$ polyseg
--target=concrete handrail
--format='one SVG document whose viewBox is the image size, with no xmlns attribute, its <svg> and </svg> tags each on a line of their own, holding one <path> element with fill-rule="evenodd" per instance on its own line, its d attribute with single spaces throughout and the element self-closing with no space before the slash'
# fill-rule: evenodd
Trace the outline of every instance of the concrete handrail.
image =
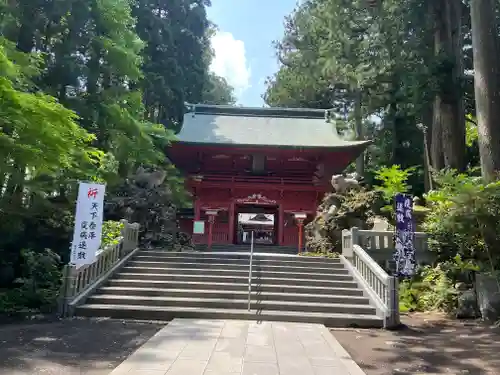
<svg viewBox="0 0 500 375">
<path fill-rule="evenodd" d="M 116 270 L 118 264 L 123 264 L 123 260 L 129 258 L 131 254 L 137 249 L 139 237 L 139 223 L 130 224 L 126 220 L 122 220 L 123 227 L 122 232 L 116 243 L 98 251 L 95 262 L 78 268 L 72 264 L 68 264 L 64 266 L 59 305 L 59 314 L 62 316 L 67 316 L 72 314 L 72 307 L 77 303 L 82 302 L 89 293 L 96 289 L 96 285 L 99 285 L 106 281 Z"/>
<path fill-rule="evenodd" d="M 352 228 L 351 231 L 343 231 L 342 236 L 342 243 L 343 247 L 340 259 L 357 282 L 371 302 L 376 308 L 378 314 L 384 318 L 384 327 L 391 328 L 400 324 L 399 315 L 399 305 L 398 282 L 397 278 L 388 274 L 380 266 L 361 246 L 357 244 L 358 232 L 358 228 Z"/>
<path fill-rule="evenodd" d="M 394 231 L 385 231 L 365 230 L 361 230 L 357 229 L 357 241 L 356 243 L 363 247 L 366 246 L 371 250 L 380 249 L 389 249 L 394 247 L 393 244 Z M 428 251 L 428 237 L 427 233 L 423 232 L 415 232 L 414 240 L 415 248 L 420 252 L 424 252 Z"/>
</svg>

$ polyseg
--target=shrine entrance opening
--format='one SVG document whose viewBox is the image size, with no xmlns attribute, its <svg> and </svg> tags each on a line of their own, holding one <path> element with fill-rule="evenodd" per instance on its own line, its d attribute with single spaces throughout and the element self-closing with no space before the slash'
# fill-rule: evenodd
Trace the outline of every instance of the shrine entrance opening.
<svg viewBox="0 0 500 375">
<path fill-rule="evenodd" d="M 236 213 L 235 218 L 236 222 L 235 229 L 236 232 L 234 237 L 236 244 L 251 244 L 251 232 L 254 231 L 254 243 L 261 245 L 274 245 L 278 244 L 278 206 L 267 206 L 246 204 L 244 205 L 237 205 L 235 208 Z"/>
</svg>

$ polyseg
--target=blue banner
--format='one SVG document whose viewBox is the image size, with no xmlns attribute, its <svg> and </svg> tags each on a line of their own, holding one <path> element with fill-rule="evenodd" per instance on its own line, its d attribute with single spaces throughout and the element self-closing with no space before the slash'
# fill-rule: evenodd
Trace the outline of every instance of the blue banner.
<svg viewBox="0 0 500 375">
<path fill-rule="evenodd" d="M 413 217 L 413 200 L 411 195 L 403 194 L 400 193 L 395 196 L 395 213 L 396 217 L 395 240 L 395 247 L 394 260 L 396 263 L 396 271 L 399 276 L 411 276 L 415 273 L 416 265 L 415 250 L 414 246 L 415 228 Z"/>
</svg>

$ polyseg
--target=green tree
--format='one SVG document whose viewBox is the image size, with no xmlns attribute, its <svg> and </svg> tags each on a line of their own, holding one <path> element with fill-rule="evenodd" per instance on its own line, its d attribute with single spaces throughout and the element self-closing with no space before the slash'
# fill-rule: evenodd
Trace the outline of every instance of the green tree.
<svg viewBox="0 0 500 375">
<path fill-rule="evenodd" d="M 34 239 L 35 234 L 30 225 L 35 221 L 39 228 L 44 226 L 57 209 L 50 202 L 62 186 L 67 186 L 79 179 L 91 179 L 103 159 L 103 152 L 91 146 L 96 137 L 78 125 L 78 116 L 72 111 L 65 108 L 52 97 L 43 93 L 27 91 L 33 87 L 32 79 L 36 79 L 37 69 L 41 60 L 37 55 L 23 53 L 18 51 L 13 44 L 0 38 L 0 116 L 0 214 L 2 218 L 0 222 L 0 285 L 14 277 L 12 265 L 18 263 L 23 245 Z M 37 244 L 43 250 L 49 241 Z M 61 233 L 54 232 L 51 238 L 57 238 Z M 62 225 L 64 220 L 58 220 L 58 225 Z M 67 250 L 68 239 L 64 239 Z"/>
<path fill-rule="evenodd" d="M 463 69 L 471 66 L 470 48 L 460 49 L 459 45 L 470 44 L 468 17 L 458 18 L 458 12 L 464 9 L 458 7 L 456 2 L 450 1 L 446 16 L 448 22 L 440 32 L 442 38 L 438 40 L 435 27 L 437 15 L 431 1 L 406 0 L 402 1 L 390 0 L 378 1 L 373 8 L 366 1 L 310 0 L 302 3 L 287 20 L 284 38 L 276 46 L 281 68 L 269 81 L 264 98 L 268 104 L 275 105 L 323 108 L 334 108 L 337 113 L 337 124 L 351 129 L 360 136 L 375 139 L 375 145 L 368 152 L 365 159 L 369 171 L 375 166 L 398 164 L 405 168 L 415 165 L 423 165 L 424 145 L 422 129 L 427 129 L 427 144 L 432 148 L 432 167 L 440 169 L 446 159 L 446 166 L 463 168 L 465 141 L 463 98 L 469 113 L 474 101 L 470 81 L 463 78 Z M 420 167 L 411 179 L 421 180 L 423 171 Z M 413 187 L 420 191 L 422 186 L 412 181 Z M 379 118 L 374 122 L 368 119 Z"/>
<path fill-rule="evenodd" d="M 52 97 L 41 93 L 32 93 L 22 90 L 30 86 L 30 75 L 35 74 L 38 58 L 34 55 L 28 55 L 17 51 L 13 45 L 4 39 L 0 39 L 0 87 L 2 100 L 0 106 L 2 116 L 0 130 L 0 186 L 4 186 L 2 203 L 8 204 L 14 210 L 23 204 L 23 195 L 26 182 L 35 183 L 38 177 L 48 175 L 62 178 L 65 173 L 87 173 L 100 162 L 103 153 L 92 147 L 91 142 L 96 138 L 77 124 L 77 115 L 60 104 Z M 22 62 L 30 65 L 21 65 L 12 61 Z"/>
<path fill-rule="evenodd" d="M 234 95 L 234 88 L 230 86 L 225 78 L 218 76 L 214 73 L 210 73 L 204 87 L 204 90 L 202 94 L 201 102 L 205 104 L 220 105 L 233 105 L 236 103 L 236 99 Z"/>
<path fill-rule="evenodd" d="M 165 170 L 167 174 L 165 189 L 174 200 L 183 198 L 184 182 L 163 152 L 179 127 L 184 110 L 184 101 L 200 101 L 209 76 L 207 54 L 209 42 L 206 8 L 208 0 L 181 0 L 150 3 L 146 1 L 116 0 L 12 1 L 0 3 L 0 30 L 2 37 L 0 67 L 0 89 L 2 94 L 0 136 L 0 211 L 10 219 L 0 222 L 0 274 L 12 281 L 12 269 L 19 269 L 21 247 L 40 251 L 48 247 L 66 257 L 71 228 L 76 184 L 80 180 L 97 180 L 106 182 L 112 195 L 114 186 L 121 186 L 139 165 Z"/>
<path fill-rule="evenodd" d="M 144 79 L 140 82 L 144 92 L 144 102 L 148 121 L 162 124 L 177 131 L 184 114 L 184 102 L 201 102 L 203 92 L 208 76 L 209 61 L 207 57 L 210 46 L 209 22 L 206 13 L 206 8 L 210 3 L 206 0 L 163 0 L 157 1 L 137 0 L 133 13 L 137 20 L 136 30 L 140 38 L 146 42 L 146 48 L 142 51 Z"/>
</svg>

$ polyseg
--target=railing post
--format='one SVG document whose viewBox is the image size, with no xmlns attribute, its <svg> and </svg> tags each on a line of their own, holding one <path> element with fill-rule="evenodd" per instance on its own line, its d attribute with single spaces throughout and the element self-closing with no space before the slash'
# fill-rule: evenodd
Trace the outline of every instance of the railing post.
<svg viewBox="0 0 500 375">
<path fill-rule="evenodd" d="M 390 329 L 399 326 L 400 322 L 399 301 L 399 281 L 397 277 L 391 276 L 389 280 L 387 291 L 388 295 L 387 302 L 388 300 L 388 315 L 389 316 L 385 317 L 384 328 Z"/>
<path fill-rule="evenodd" d="M 355 245 L 359 245 L 359 230 L 357 227 L 353 227 L 350 231 L 350 246 L 345 249 L 343 249 L 343 255 L 347 258 L 351 259 L 354 255 L 353 248 Z"/>
<path fill-rule="evenodd" d="M 73 298 L 75 293 L 76 274 L 76 270 L 75 265 L 67 264 L 63 267 L 62 284 L 61 286 L 58 307 L 59 317 L 66 317 L 71 315 L 73 313 L 69 309 L 69 305 Z"/>
<path fill-rule="evenodd" d="M 138 245 L 139 227 L 139 223 L 129 223 L 127 220 L 123 219 L 120 221 L 123 225 L 122 232 L 122 248 L 120 252 L 120 259 L 124 255 L 135 249 Z"/>
<path fill-rule="evenodd" d="M 351 228 L 351 246 L 358 245 L 360 245 L 359 240 L 359 228 L 355 227 Z"/>
<path fill-rule="evenodd" d="M 128 220 L 124 219 L 120 220 L 120 221 L 123 226 L 121 230 L 122 242 L 122 247 L 120 251 L 120 257 L 121 257 L 125 254 L 126 254 L 129 248 L 129 239 L 130 235 L 129 231 L 130 231 Z"/>
<path fill-rule="evenodd" d="M 352 240 L 351 231 L 344 229 L 342 232 L 342 255 L 347 258 L 352 258 L 353 254 Z"/>
</svg>

